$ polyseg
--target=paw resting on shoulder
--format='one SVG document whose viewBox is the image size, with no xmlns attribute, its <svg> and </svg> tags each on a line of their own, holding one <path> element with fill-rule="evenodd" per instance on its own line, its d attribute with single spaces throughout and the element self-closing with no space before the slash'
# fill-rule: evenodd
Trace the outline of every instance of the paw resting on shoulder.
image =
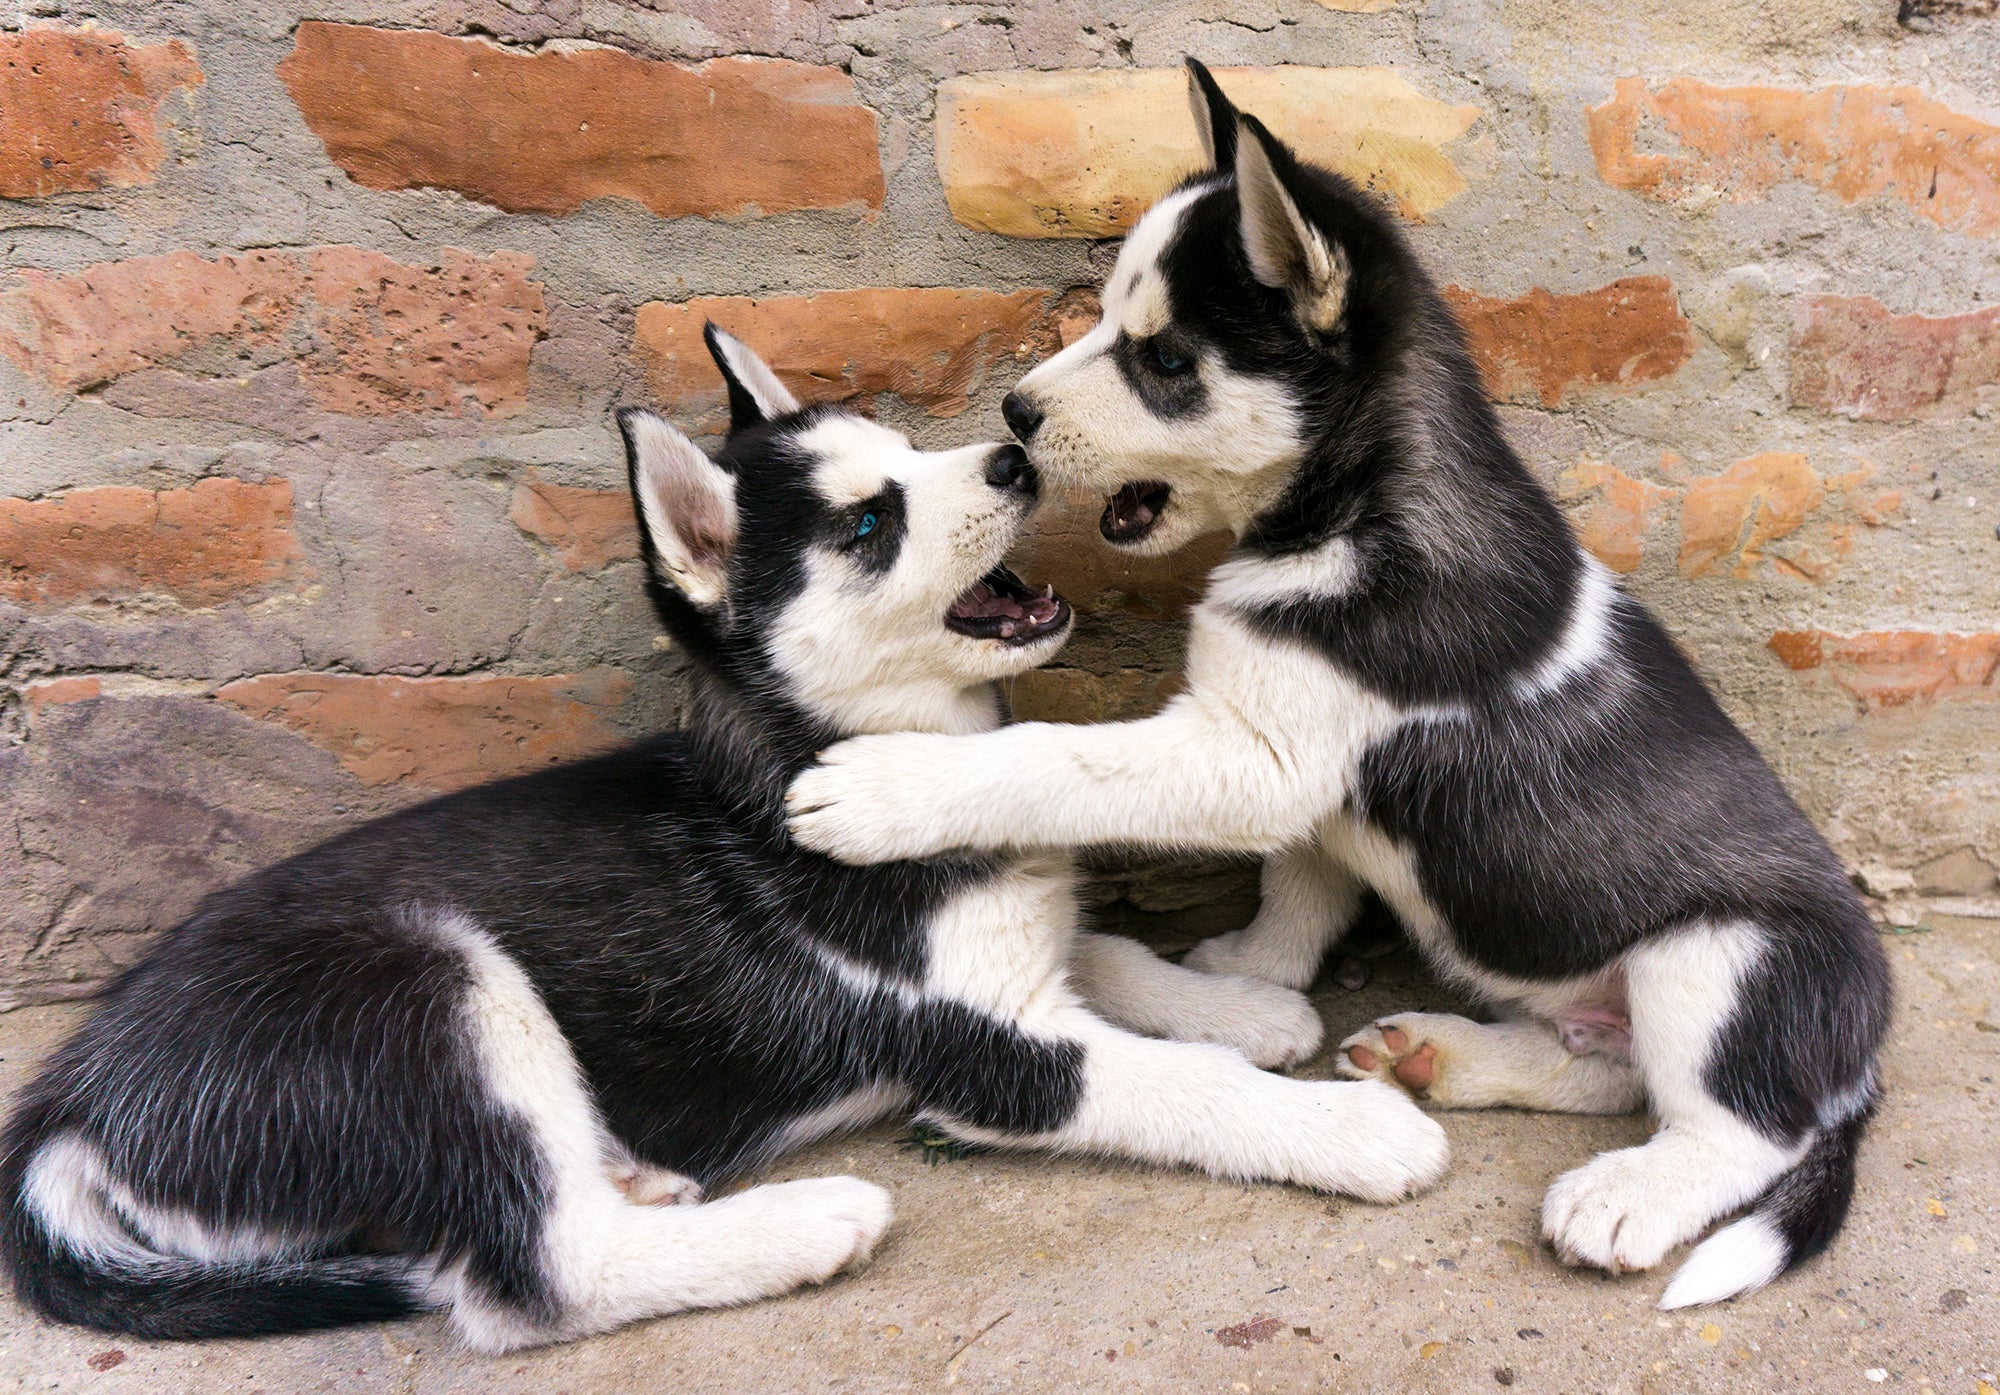
<svg viewBox="0 0 2000 1395">
<path fill-rule="evenodd" d="M 963 843 L 953 823 L 964 807 L 965 791 L 952 789 L 939 779 L 950 738 L 919 734 L 865 736 L 844 741 L 821 753 L 818 762 L 797 776 L 786 793 L 788 828 L 800 845 L 850 864 L 861 865 L 936 855 Z"/>
</svg>

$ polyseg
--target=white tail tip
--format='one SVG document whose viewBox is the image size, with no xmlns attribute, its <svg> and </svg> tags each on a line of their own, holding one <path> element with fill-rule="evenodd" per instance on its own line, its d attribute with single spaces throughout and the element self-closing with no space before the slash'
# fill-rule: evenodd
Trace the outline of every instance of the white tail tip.
<svg viewBox="0 0 2000 1395">
<path fill-rule="evenodd" d="M 1764 1286 L 1782 1274 L 1789 1257 L 1789 1246 L 1770 1221 L 1762 1216 L 1753 1215 L 1728 1226 L 1700 1244 L 1670 1282 L 1658 1305 L 1664 1310 L 1715 1303 Z"/>
</svg>

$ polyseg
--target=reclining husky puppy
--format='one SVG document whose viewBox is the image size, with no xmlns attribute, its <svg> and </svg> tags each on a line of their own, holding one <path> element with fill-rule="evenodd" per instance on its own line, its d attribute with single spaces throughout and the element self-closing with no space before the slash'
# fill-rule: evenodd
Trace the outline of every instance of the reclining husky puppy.
<svg viewBox="0 0 2000 1395">
<path fill-rule="evenodd" d="M 838 735 L 907 727 L 970 733 L 999 724 L 998 680 L 1057 651 L 1071 619 L 1061 598 L 1028 590 L 1000 565 L 1038 496 L 1037 475 L 1013 444 L 924 454 L 871 421 L 799 404 L 746 347 L 710 328 L 735 423 L 715 464 L 656 415 L 622 412 L 633 492 L 663 620 L 700 671 L 690 728 L 612 755 L 448 796 L 360 828 L 214 895 L 128 974 L 22 1097 L 0 1153 L 0 1240 L 22 1299 L 53 1318 L 149 1337 L 209 1337 L 322 1327 L 443 1306 L 466 1341 L 490 1351 L 576 1336 L 652 1315 L 779 1294 L 867 1258 L 891 1218 L 885 1191 L 845 1176 L 764 1186 L 698 1205 L 702 1191 L 816 1137 L 910 1107 L 964 1137 L 1000 1145 L 1095 1151 L 1391 1201 L 1432 1180 L 1445 1165 L 1443 1131 L 1392 1088 L 1266 1075 L 1235 1049 L 1138 1037 L 1109 1023 L 1233 1045 L 1276 1065 L 1317 1050 L 1320 1020 L 1296 991 L 1173 967 L 1129 941 L 1079 934 L 1067 857 L 974 856 L 853 871 L 789 844 L 781 815 L 784 783 Z"/>
<path fill-rule="evenodd" d="M 793 830 L 802 842 L 856 863 L 944 851 L 1121 843 L 1266 852 L 1263 910 L 1247 930 L 1200 945 L 1186 962 L 1303 987 L 1370 887 L 1397 911 L 1439 973 L 1504 1012 L 1492 1026 L 1438 1013 L 1389 1018 L 1343 1043 L 1340 1071 L 1398 1083 L 1437 1105 L 1623 1113 L 1649 1100 L 1664 1125 L 1647 1145 L 1606 1154 L 1555 1181 L 1542 1227 L 1564 1259 L 1614 1271 L 1650 1268 L 1717 1218 L 1747 1205 L 1751 1213 L 1701 1246 L 1664 1292 L 1665 1307 L 1713 1301 L 1760 1286 L 1830 1242 L 1848 1208 L 1890 998 L 1884 955 L 1839 863 L 1647 611 L 1586 555 L 1503 439 L 1454 320 L 1388 217 L 1348 182 L 1299 160 L 1189 62 L 1194 103 L 1213 166 L 1159 202 L 1124 242 L 1094 331 L 1024 377 L 1005 410 L 1034 462 L 1055 478 L 1108 491 L 1101 531 L 1114 546 L 1159 553 L 1215 528 L 1238 536 L 1193 616 L 1185 692 L 1151 720 L 1096 726 L 1023 725 L 976 737 L 874 736 L 838 745 L 792 786 Z"/>
</svg>

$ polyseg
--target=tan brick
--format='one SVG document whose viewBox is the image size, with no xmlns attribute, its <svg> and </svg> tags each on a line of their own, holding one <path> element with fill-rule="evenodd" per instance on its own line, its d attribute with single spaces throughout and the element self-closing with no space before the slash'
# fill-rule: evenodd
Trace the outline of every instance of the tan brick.
<svg viewBox="0 0 2000 1395">
<path fill-rule="evenodd" d="M 618 197 L 635 201 L 664 217 L 769 215 L 795 209 L 882 205 L 885 191 L 873 112 L 858 102 L 851 79 L 838 69 L 765 58 L 719 58 L 692 68 L 607 49 L 516 51 L 476 38 L 308 21 L 298 26 L 294 51 L 277 66 L 279 74 L 333 161 L 360 185 L 375 189 L 444 188 L 509 211 L 568 214 L 594 198 Z"/>
<path fill-rule="evenodd" d="M 1687 577 L 1699 577 L 1722 565 L 1739 579 L 1749 578 L 1764 562 L 1796 578 L 1819 583 L 1852 549 L 1858 525 L 1879 526 L 1902 506 L 1898 493 L 1867 489 L 1874 470 L 1865 464 L 1843 475 L 1822 478 L 1802 453 L 1770 452 L 1738 461 L 1720 475 L 1691 481 L 1683 497 L 1680 569 Z M 1769 551 L 1771 544 L 1791 537 L 1817 514 L 1824 525 L 1780 553 Z"/>
<path fill-rule="evenodd" d="M 166 595 L 188 605 L 205 606 L 268 586 L 292 574 L 300 553 L 291 527 L 293 504 L 290 483 L 280 480 L 262 484 L 212 477 L 185 489 L 156 491 L 120 486 L 84 489 L 44 499 L 0 498 L 0 597 L 27 607 L 47 607 L 80 600 L 107 600 L 144 595 Z"/>
<path fill-rule="evenodd" d="M 724 387 L 702 340 L 703 322 L 712 320 L 751 345 L 804 402 L 865 401 L 888 391 L 940 418 L 959 415 L 989 368 L 1006 358 L 1034 359 L 1056 347 L 1049 290 L 1003 293 L 979 289 L 933 288 L 929 289 L 866 289 L 770 298 L 720 297 L 642 305 L 636 314 L 635 349 L 655 401 L 678 415 L 718 425 L 726 416 Z"/>
<path fill-rule="evenodd" d="M 1968 410 L 2000 382 L 2000 306 L 1949 316 L 1895 315 L 1873 297 L 1810 296 L 1798 307 L 1791 345 L 1791 403 L 1868 420 L 1902 420 L 1936 408 Z"/>
<path fill-rule="evenodd" d="M 1445 287 L 1444 295 L 1460 319 L 1489 395 L 1499 401 L 1537 401 L 1555 408 L 1577 387 L 1602 387 L 1625 392 L 1672 375 L 1690 358 L 1694 335 L 1667 277 L 1643 276 L 1622 279 L 1595 290 L 1559 296 L 1539 287 L 1516 299 L 1494 298 L 1457 286 Z"/>
<path fill-rule="evenodd" d="M 547 309 L 541 285 L 528 279 L 533 258 L 505 252 L 482 256 L 447 248 L 436 268 L 408 267 L 370 250 L 335 245 L 297 254 L 271 251 L 225 254 L 210 262 L 191 251 L 99 264 L 69 276 L 24 269 L 0 295 L 0 351 L 53 386 L 75 390 L 104 383 L 136 369 L 172 366 L 185 355 L 221 343 L 289 358 L 315 401 L 325 409 L 363 416 L 420 410 L 505 415 L 526 401 L 530 349 L 546 333 Z"/>
<path fill-rule="evenodd" d="M 1682 76 L 1651 89 L 1644 77 L 1620 79 L 1612 99 L 1588 112 L 1589 137 L 1600 173 L 1608 183 L 1652 197 L 1671 201 L 1716 193 L 1735 201 L 1759 199 L 1780 183 L 1802 182 L 1828 191 L 1848 203 L 1893 196 L 1946 229 L 1981 236 L 2000 236 L 2000 128 L 1957 112 L 1912 87 L 1841 86 L 1802 91 L 1756 86 L 1720 87 Z"/>
<path fill-rule="evenodd" d="M 1013 236 L 1098 238 L 1120 235 L 1162 194 L 1199 167 L 1199 149 L 1186 94 L 1186 76 L 1179 70 L 1090 69 L 979 74 L 949 79 L 939 86 L 935 130 L 937 165 L 954 218 L 969 227 Z M 1466 182 L 1443 148 L 1466 134 L 1479 116 L 1477 107 L 1451 105 L 1426 95 L 1391 69 L 1288 67 L 1218 70 L 1217 77 L 1234 102 L 1258 116 L 1306 157 L 1381 193 L 1408 217 L 1420 218 L 1465 190 Z"/>
<path fill-rule="evenodd" d="M 192 52 L 181 42 L 131 45 L 117 32 L 40 29 L 0 34 L 0 197 L 19 199 L 109 187 L 129 187 L 152 182 L 168 153 L 161 135 L 161 103 L 175 91 L 190 92 L 205 80 Z"/>
<path fill-rule="evenodd" d="M 1610 569 L 1623 575 L 1638 569 L 1645 539 L 1664 509 L 1680 499 L 1681 490 L 1630 477 L 1609 464 L 1585 459 L 1561 475 L 1558 490 L 1564 502 L 1581 504 L 1570 515 L 1580 543 Z"/>
<path fill-rule="evenodd" d="M 514 489 L 509 517 L 520 528 L 558 550 L 565 567 L 574 572 L 597 570 L 613 560 L 639 556 L 639 542 L 631 497 L 627 490 L 602 490 L 553 484 L 540 478 L 538 472 L 531 471 Z"/>
<path fill-rule="evenodd" d="M 451 789 L 536 769 L 614 746 L 618 738 L 600 720 L 622 703 L 632 690 L 630 680 L 612 670 L 543 677 L 485 675 L 424 678 L 308 673 L 262 675 L 226 684 L 215 696 L 256 718 L 281 723 L 339 758 L 341 765 L 369 786 L 403 782 L 439 789 Z"/>
<path fill-rule="evenodd" d="M 1070 668 L 1042 668 L 1018 675 L 1008 687 L 1013 713 L 1017 720 L 1083 724 L 1094 722 L 1136 720 L 1155 713 L 1165 701 L 1183 687 L 1180 673 L 1126 668 L 1106 675 Z"/>
<path fill-rule="evenodd" d="M 1821 671 L 1853 695 L 1863 710 L 1929 705 L 1941 701 L 2000 703 L 2000 632 L 1961 633 L 1924 630 L 1873 631 L 1851 634 L 1811 630 L 1777 632 L 1768 646 L 1792 671 Z"/>
</svg>

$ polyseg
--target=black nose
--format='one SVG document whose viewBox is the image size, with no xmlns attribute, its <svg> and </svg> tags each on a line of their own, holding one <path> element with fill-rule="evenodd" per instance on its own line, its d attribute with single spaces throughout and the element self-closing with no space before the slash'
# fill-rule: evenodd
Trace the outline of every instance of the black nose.
<svg viewBox="0 0 2000 1395">
<path fill-rule="evenodd" d="M 985 472 L 986 482 L 995 488 L 1013 490 L 1035 497 L 1039 490 L 1039 477 L 1033 465 L 1029 463 L 1023 450 L 1019 446 L 1007 445 L 997 448 L 988 459 Z"/>
<path fill-rule="evenodd" d="M 1044 420 L 1044 414 L 1032 405 L 1017 392 L 1009 392 L 1002 401 L 1002 413 L 1005 423 L 1019 441 L 1024 444 L 1029 443 Z"/>
</svg>

